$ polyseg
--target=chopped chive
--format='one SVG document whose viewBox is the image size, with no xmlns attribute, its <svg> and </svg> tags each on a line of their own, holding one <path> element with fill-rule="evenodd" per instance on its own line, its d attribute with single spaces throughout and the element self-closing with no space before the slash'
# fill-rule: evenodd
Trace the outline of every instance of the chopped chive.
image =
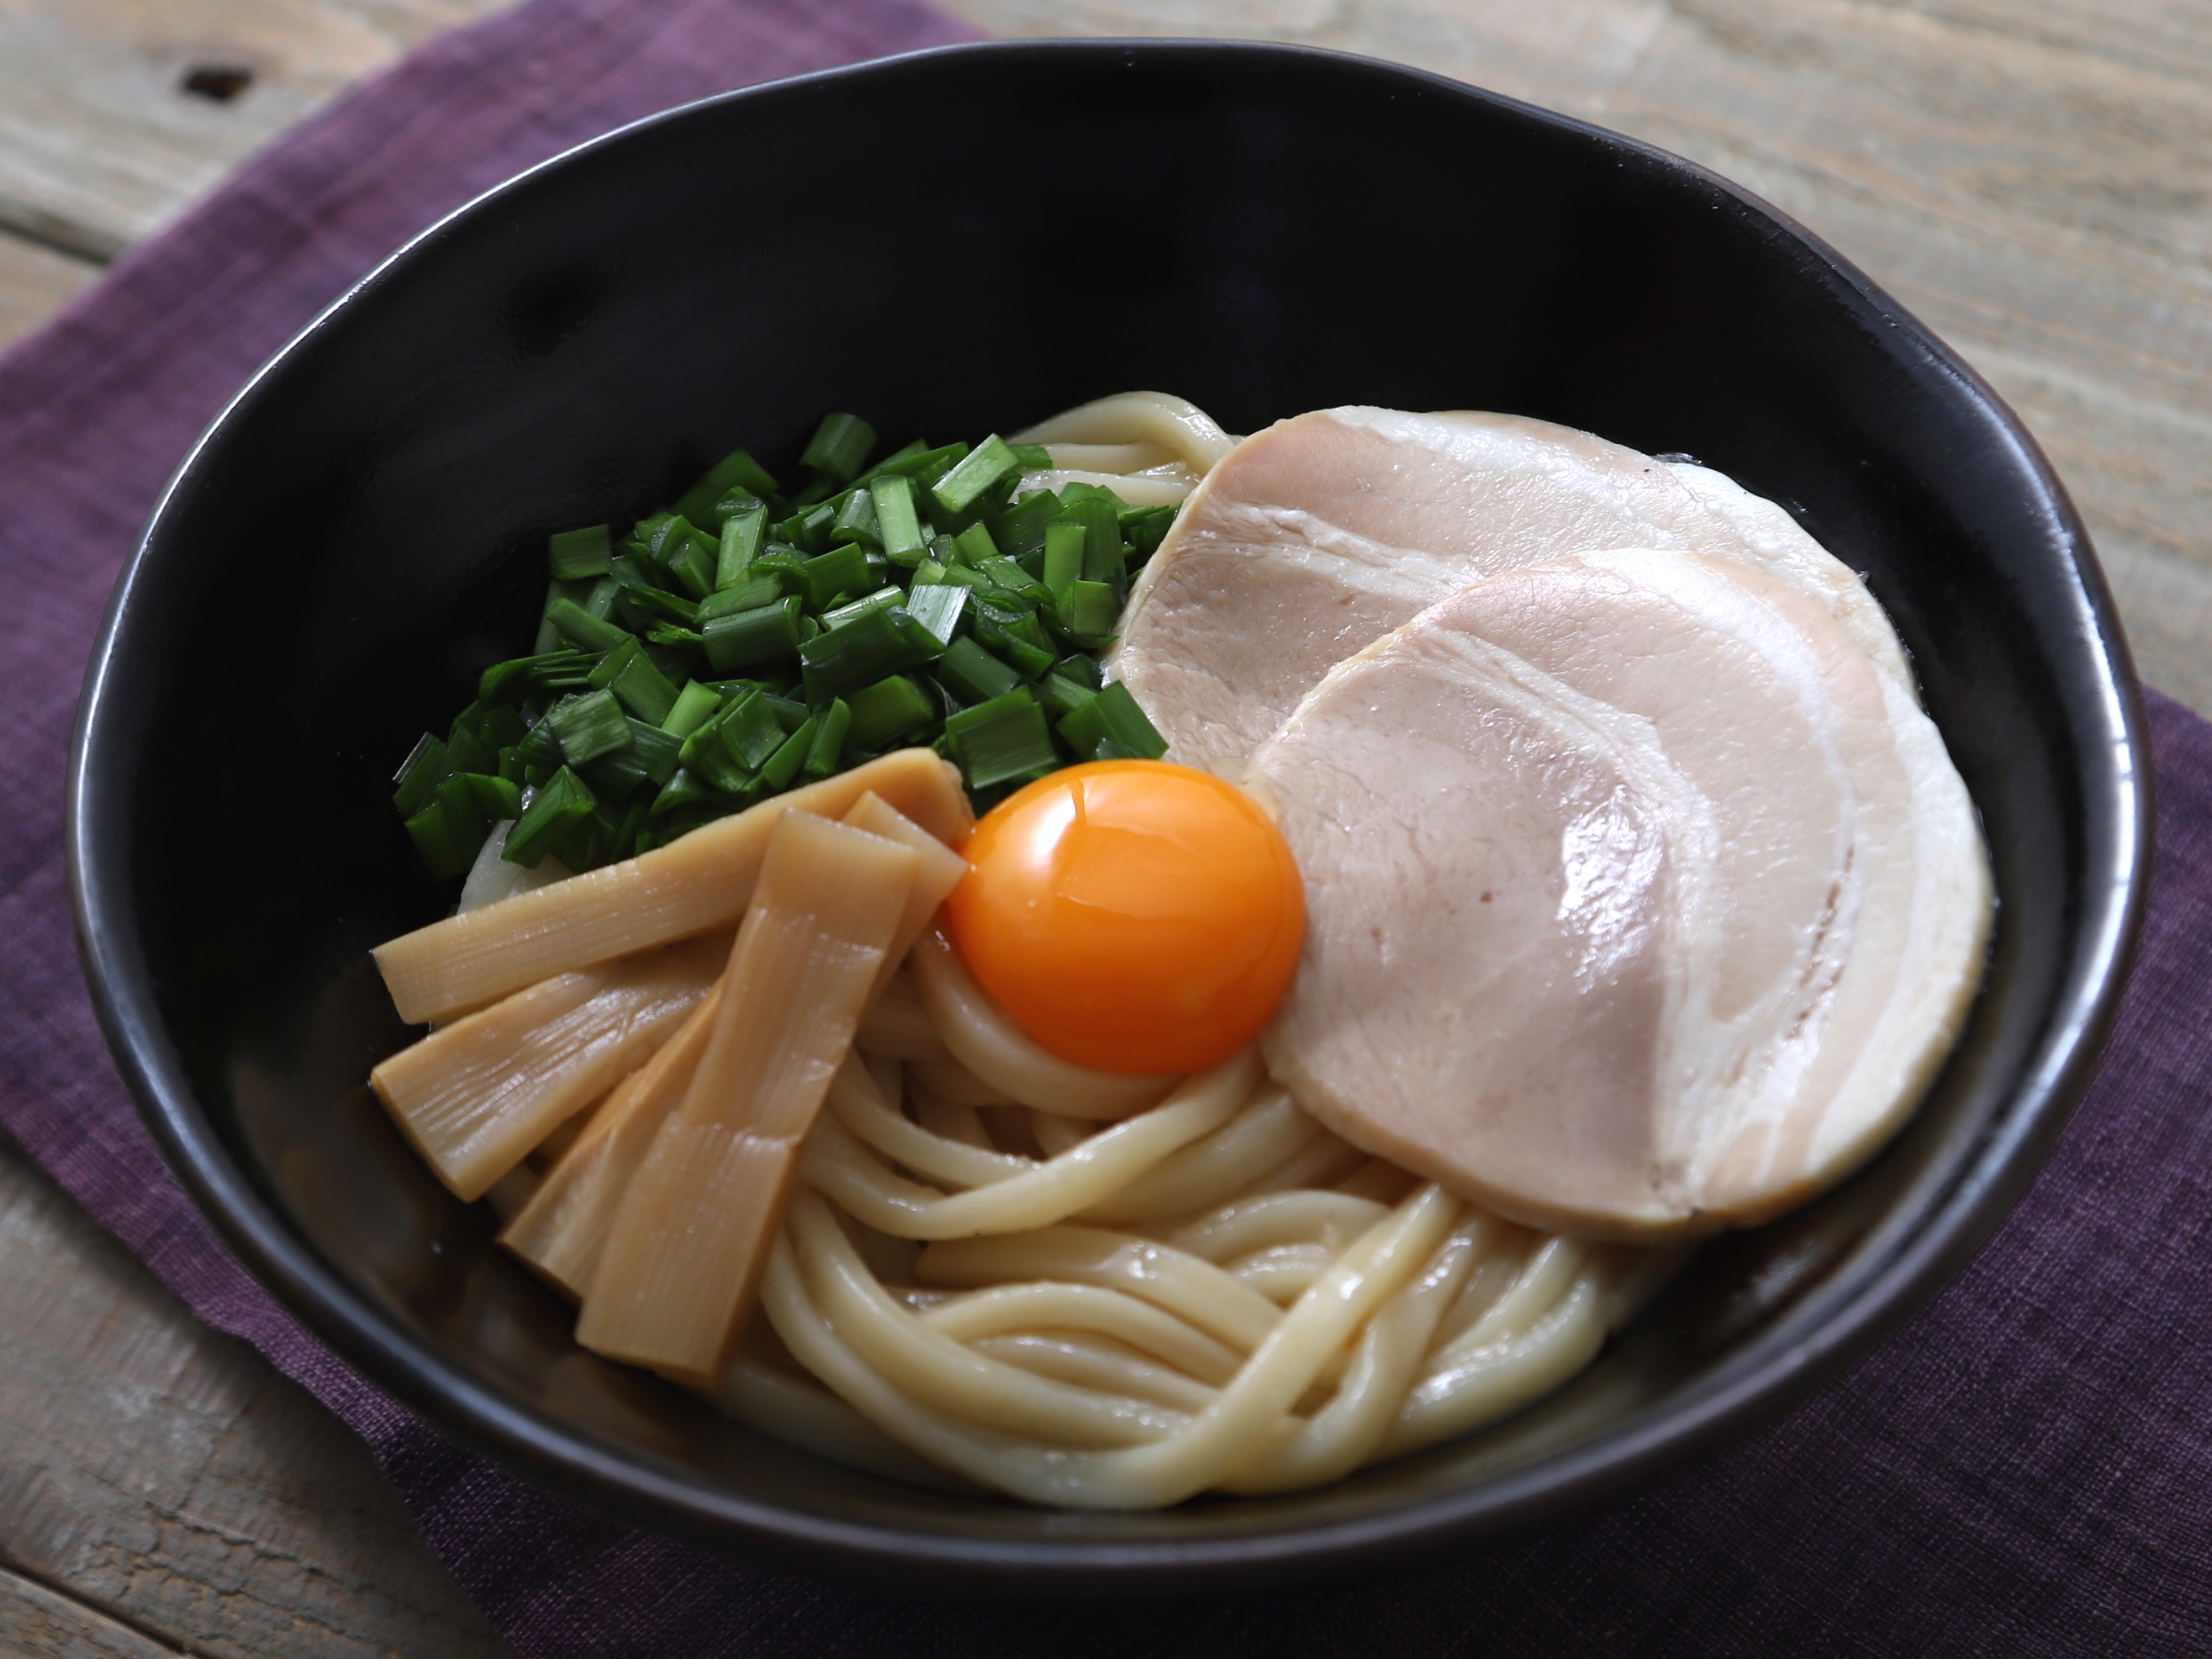
<svg viewBox="0 0 2212 1659">
<path fill-rule="evenodd" d="M 911 478 L 893 473 L 874 478 L 868 488 L 876 520 L 878 540 L 886 556 L 893 562 L 909 568 L 920 563 L 927 552 L 928 540 L 922 527 Z"/>
<path fill-rule="evenodd" d="M 632 740 L 631 752 L 636 756 L 645 776 L 658 785 L 665 784 L 678 769 L 681 739 L 657 726 L 635 718 L 629 720 Z"/>
<path fill-rule="evenodd" d="M 507 860 L 532 868 L 542 861 L 555 840 L 562 838 L 580 822 L 588 817 L 597 805 L 596 797 L 575 774 L 564 765 L 542 786 L 507 832 L 501 855 Z"/>
<path fill-rule="evenodd" d="M 446 775 L 459 772 L 487 769 L 493 762 L 494 750 L 485 744 L 472 722 L 465 715 L 456 720 L 446 739 Z"/>
<path fill-rule="evenodd" d="M 721 696 L 710 687 L 700 682 L 691 681 L 684 685 L 662 722 L 662 729 L 679 739 L 688 737 L 720 709 L 722 703 Z"/>
<path fill-rule="evenodd" d="M 516 747 L 526 766 L 538 767 L 550 773 L 563 763 L 556 730 L 549 720 L 541 720 Z"/>
<path fill-rule="evenodd" d="M 753 692 L 733 706 L 726 718 L 717 723 L 714 735 L 731 758 L 750 771 L 757 771 L 785 741 L 786 734 L 765 693 Z"/>
<path fill-rule="evenodd" d="M 1103 688 L 1105 683 L 1097 657 L 1088 653 L 1070 653 L 1054 665 L 1052 672 L 1072 680 L 1094 692 Z"/>
<path fill-rule="evenodd" d="M 713 591 L 717 551 L 716 544 L 679 514 L 672 518 L 659 532 L 653 551 L 656 561 L 693 599 L 701 599 Z"/>
<path fill-rule="evenodd" d="M 851 725 L 852 714 L 850 705 L 842 698 L 833 701 L 827 711 L 819 717 L 803 769 L 805 775 L 813 779 L 825 778 L 835 772 Z"/>
<path fill-rule="evenodd" d="M 550 574 L 555 580 L 572 580 L 604 575 L 608 570 L 611 549 L 609 525 L 603 524 L 550 535 L 548 541 L 548 561 Z"/>
<path fill-rule="evenodd" d="M 689 769 L 679 767 L 650 804 L 649 813 L 655 817 L 680 808 L 708 799 L 710 792 L 708 786 Z"/>
<path fill-rule="evenodd" d="M 1008 447 L 1023 470 L 1031 471 L 1049 470 L 1052 465 L 1050 453 L 1046 446 L 1040 444 L 1010 443 Z"/>
<path fill-rule="evenodd" d="M 611 575 L 596 580 L 578 602 L 580 608 L 588 616 L 605 621 L 609 616 L 612 607 L 622 589 L 622 585 Z"/>
<path fill-rule="evenodd" d="M 1062 521 L 1080 525 L 1086 532 L 1081 573 L 1082 579 L 1099 581 L 1121 580 L 1124 570 L 1116 501 L 1109 495 L 1087 495 L 1063 503 Z"/>
<path fill-rule="evenodd" d="M 903 675 L 893 675 L 848 694 L 844 700 L 849 710 L 849 722 L 845 740 L 848 748 L 865 752 L 882 749 L 895 739 L 932 722 L 936 712 L 927 693 L 911 678 Z"/>
<path fill-rule="evenodd" d="M 441 805 L 434 799 L 406 819 L 404 826 L 433 879 L 443 881 L 464 873 L 474 860 L 473 851 L 464 858 L 451 835 Z"/>
<path fill-rule="evenodd" d="M 1032 635 L 1039 632 L 1033 617 L 1021 615 L 1008 620 L 990 615 L 990 606 L 978 606 L 971 626 L 974 638 L 1029 679 L 1048 672 L 1055 659 L 1055 653 L 1037 644 Z"/>
<path fill-rule="evenodd" d="M 714 585 L 718 591 L 729 589 L 744 579 L 744 573 L 761 550 L 766 527 L 768 508 L 764 501 L 750 495 L 722 503 L 726 512 L 721 523 Z"/>
<path fill-rule="evenodd" d="M 764 700 L 786 735 L 797 729 L 813 712 L 808 704 L 770 691 L 763 691 Z"/>
<path fill-rule="evenodd" d="M 1018 690 L 947 718 L 945 734 L 971 789 L 983 789 L 1001 782 L 1038 775 L 1062 764 L 1042 712 L 1025 690 Z"/>
<path fill-rule="evenodd" d="M 793 515 L 774 527 L 776 536 L 802 553 L 811 555 L 822 551 L 826 545 L 829 530 L 835 520 L 835 511 L 825 504 L 817 504 Z"/>
<path fill-rule="evenodd" d="M 1021 468 L 1009 447 L 994 434 L 985 440 L 930 488 L 930 497 L 939 510 L 949 519 L 959 519 L 975 508 L 992 489 L 1017 475 Z"/>
<path fill-rule="evenodd" d="M 975 705 L 988 702 L 1018 689 L 1024 682 L 1018 672 L 969 637 L 954 640 L 933 667 L 935 677 L 965 703 Z"/>
<path fill-rule="evenodd" d="M 811 717 L 789 736 L 760 769 L 761 776 L 775 790 L 786 788 L 793 782 L 810 752 L 817 722 Z"/>
<path fill-rule="evenodd" d="M 677 594 L 646 586 L 632 585 L 624 586 L 617 607 L 617 615 L 647 629 L 666 622 L 683 628 L 696 625 L 699 605 Z"/>
<path fill-rule="evenodd" d="M 1064 626 L 1072 633 L 1094 638 L 1110 635 L 1118 622 L 1121 602 L 1119 587 L 1109 583 L 1085 580 L 1071 582 L 1062 597 L 1059 611 Z"/>
<path fill-rule="evenodd" d="M 1048 526 L 1060 517 L 1060 504 L 1055 496 L 1040 489 L 1022 497 L 1006 511 L 995 516 L 990 522 L 994 542 L 1007 556 L 1018 558 L 1041 550 Z"/>
<path fill-rule="evenodd" d="M 1167 753 L 1168 744 L 1124 686 L 1115 681 L 1059 721 L 1058 732 L 1080 757 L 1096 758 L 1101 744 L 1109 742 L 1128 755 L 1155 760 Z"/>
<path fill-rule="evenodd" d="M 911 586 L 915 589 L 946 584 L 946 567 L 933 558 L 925 558 L 915 570 L 911 579 Z"/>
<path fill-rule="evenodd" d="M 1080 523 L 1063 520 L 1048 526 L 1044 538 L 1042 583 L 1057 598 L 1065 594 L 1068 587 L 1082 575 L 1087 538 L 1087 528 Z"/>
<path fill-rule="evenodd" d="M 511 707 L 500 706 L 487 708 L 480 720 L 479 729 L 486 744 L 498 750 L 521 742 L 529 727 L 520 714 Z"/>
<path fill-rule="evenodd" d="M 999 547 L 987 527 L 979 521 L 961 531 L 952 540 L 955 551 L 962 562 L 979 568 L 986 560 L 1000 556 Z"/>
<path fill-rule="evenodd" d="M 674 505 L 672 512 L 696 523 L 720 526 L 715 515 L 719 504 L 727 496 L 739 490 L 756 497 L 765 497 L 775 493 L 777 482 L 744 449 L 738 447 L 708 469 Z"/>
<path fill-rule="evenodd" d="M 1012 600 L 1030 608 L 1053 604 L 1055 597 L 1048 587 L 1012 560 L 1001 557 L 985 561 L 976 568 Z"/>
<path fill-rule="evenodd" d="M 1095 689 L 1066 675 L 1056 668 L 1037 678 L 1032 688 L 1033 694 L 1055 721 L 1070 714 L 1098 695 Z"/>
<path fill-rule="evenodd" d="M 625 630 L 599 616 L 595 616 L 574 602 L 564 598 L 556 599 L 548 608 L 547 616 L 562 635 L 582 649 L 605 653 L 631 636 Z"/>
<path fill-rule="evenodd" d="M 873 429 L 856 415 L 837 412 L 825 416 L 800 457 L 801 465 L 842 483 L 853 478 L 860 471 L 877 438 Z"/>
<path fill-rule="evenodd" d="M 898 604 L 908 596 L 895 585 L 887 585 L 872 592 L 823 612 L 819 619 L 824 629 L 834 627 L 867 609 Z"/>
<path fill-rule="evenodd" d="M 452 846 L 465 866 L 474 860 L 488 832 L 490 820 L 485 816 L 468 774 L 454 774 L 441 781 L 434 792 L 434 799 L 441 811 Z"/>
<path fill-rule="evenodd" d="M 794 595 L 771 605 L 714 619 L 702 627 L 704 649 L 709 662 L 718 672 L 728 674 L 791 658 L 799 650 L 799 601 Z"/>
<path fill-rule="evenodd" d="M 916 441 L 876 464 L 854 481 L 860 483 L 872 483 L 878 477 L 890 475 L 902 476 L 917 481 L 924 486 L 934 482 L 966 454 L 968 447 L 960 441 L 932 449 Z"/>
<path fill-rule="evenodd" d="M 811 607 L 818 611 L 827 608 L 839 595 L 863 592 L 872 574 L 865 555 L 855 544 L 844 544 L 805 562 L 801 568 L 807 582 L 807 596 Z"/>
<path fill-rule="evenodd" d="M 576 768 L 602 755 L 629 746 L 631 741 L 628 723 L 612 693 L 603 690 L 564 698 L 548 712 L 545 723 L 551 726 L 558 739 L 562 757 L 568 767 Z"/>
<path fill-rule="evenodd" d="M 1174 522 L 1178 509 L 1173 507 L 1157 507 L 1122 509 L 1119 514 L 1122 536 L 1136 562 L 1140 563 L 1158 550 Z"/>
<path fill-rule="evenodd" d="M 934 654 L 934 642 L 925 630 L 920 630 L 927 644 L 920 649 L 898 624 L 911 620 L 903 611 L 892 607 L 870 607 L 801 645 L 799 653 L 803 665 L 814 673 L 833 695 L 921 663 Z"/>
<path fill-rule="evenodd" d="M 828 536 L 832 545 L 842 543 L 861 543 L 872 547 L 880 546 L 881 536 L 871 489 L 854 488 L 835 499 L 836 512 Z"/>
<path fill-rule="evenodd" d="M 463 775 L 474 797 L 477 809 L 488 821 L 517 818 L 521 810 L 520 789 L 516 784 L 499 775 L 471 773 Z"/>
<path fill-rule="evenodd" d="M 403 817 L 410 817 L 420 810 L 446 769 L 446 744 L 434 735 L 425 733 L 416 743 L 393 778 L 395 787 L 392 802 Z"/>
<path fill-rule="evenodd" d="M 971 591 L 963 586 L 942 585 L 934 586 L 917 586 L 910 594 L 903 595 L 908 614 L 932 635 L 940 647 L 951 647 Z M 886 588 L 883 592 L 897 595 L 896 588 Z"/>
<path fill-rule="evenodd" d="M 781 573 L 775 570 L 748 575 L 735 584 L 708 596 L 697 608 L 696 623 L 702 627 L 719 617 L 771 605 L 786 594 Z"/>
<path fill-rule="evenodd" d="M 666 720 L 677 700 L 677 690 L 634 639 L 608 653 L 591 673 L 590 684 L 611 690 L 629 714 L 656 726 Z"/>
</svg>

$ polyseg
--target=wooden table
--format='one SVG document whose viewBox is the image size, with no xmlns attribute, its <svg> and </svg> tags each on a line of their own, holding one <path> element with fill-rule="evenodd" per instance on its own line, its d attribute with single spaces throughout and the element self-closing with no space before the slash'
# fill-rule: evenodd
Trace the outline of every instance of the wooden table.
<svg viewBox="0 0 2212 1659">
<path fill-rule="evenodd" d="M 1684 153 L 1749 185 L 1826 236 L 1958 347 L 2015 406 L 2047 448 L 2090 522 L 2147 679 L 2212 712 L 2212 0 L 951 0 L 952 9 L 997 34 L 1203 35 L 1301 40 L 1412 63 L 1593 119 Z M 15 1155 L 0 1149 L 0 1655 L 471 1656 L 502 1650 L 428 1554 L 361 1445 L 243 1345 L 209 1332 Z M 498 0 L 0 0 L 0 341 L 28 330 L 259 143 L 432 30 L 492 9 Z"/>
</svg>

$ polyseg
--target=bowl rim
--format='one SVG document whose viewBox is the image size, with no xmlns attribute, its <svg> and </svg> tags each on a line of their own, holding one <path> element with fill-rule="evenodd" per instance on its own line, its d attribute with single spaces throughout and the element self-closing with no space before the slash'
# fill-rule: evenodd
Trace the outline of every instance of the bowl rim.
<svg viewBox="0 0 2212 1659">
<path fill-rule="evenodd" d="M 1634 137 L 1428 70 L 1325 48 L 1267 41 L 1051 39 L 975 41 L 919 50 L 743 88 L 642 117 L 533 165 L 441 217 L 343 291 L 256 371 L 192 446 L 164 489 L 114 589 L 86 672 L 69 762 L 64 842 L 79 954 L 104 1036 L 145 1122 L 194 1202 L 275 1300 L 373 1382 L 500 1464 L 654 1529 L 722 1550 L 900 1581 L 1018 1593 L 1218 1588 L 1365 1565 L 1401 1568 L 1455 1544 L 1500 1539 L 1614 1497 L 1776 1417 L 1876 1342 L 1960 1271 L 2002 1221 L 2064 1127 L 2111 1025 L 2147 898 L 2153 820 L 2147 730 L 2129 652 L 2085 528 L 2048 461 L 2013 412 L 1971 367 L 1825 240 L 1765 200 L 1697 163 Z M 673 1474 L 522 1404 L 404 1328 L 346 1279 L 254 1187 L 200 1105 L 159 1014 L 109 798 L 128 793 L 104 734 L 117 722 L 116 647 L 134 623 L 134 599 L 167 524 L 193 496 L 230 430 L 295 356 L 361 296 L 381 288 L 550 168 L 708 109 L 777 100 L 945 59 L 1043 55 L 1225 60 L 1251 55 L 1324 61 L 1346 71 L 1398 79 L 1412 92 L 1471 101 L 1701 184 L 1779 230 L 2005 433 L 2078 578 L 2083 643 L 2101 665 L 2097 707 L 2076 716 L 2099 733 L 2112 774 L 2108 795 L 2092 789 L 2079 939 L 2054 992 L 2054 1013 L 2022 1066 L 2023 1082 L 1908 1238 L 1898 1239 L 1815 1328 L 1780 1352 L 1728 1359 L 1669 1399 L 1657 1420 L 1622 1423 L 1474 1484 L 1364 1516 L 1203 1537 L 1146 1541 L 948 1537 L 786 1508 Z M 2103 860 L 2094 828 L 2110 820 Z"/>
</svg>

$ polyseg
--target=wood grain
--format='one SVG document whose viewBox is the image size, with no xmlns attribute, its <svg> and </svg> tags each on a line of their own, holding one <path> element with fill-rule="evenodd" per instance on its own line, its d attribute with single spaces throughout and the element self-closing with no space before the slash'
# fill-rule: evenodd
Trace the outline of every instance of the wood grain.
<svg viewBox="0 0 2212 1659">
<path fill-rule="evenodd" d="M 1691 156 L 1758 191 L 1828 239 L 1960 349 L 2023 416 L 2076 498 L 2100 550 L 2145 678 L 2212 714 L 2212 7 L 2206 0 L 1565 0 L 1538 7 L 1506 0 L 948 0 L 951 9 L 994 34 L 1196 35 L 1285 40 L 1350 50 L 1419 65 L 1601 123 Z"/>
<path fill-rule="evenodd" d="M 0 348 L 26 333 L 43 321 L 100 274 L 100 264 L 14 235 L 0 233 Z"/>
<path fill-rule="evenodd" d="M 138 240 L 202 192 L 247 153 L 434 31 L 504 5 L 508 0 L 0 0 L 0 225 L 57 246 L 105 259 Z M 246 70 L 251 82 L 226 101 L 186 91 L 185 80 L 196 68 Z"/>
<path fill-rule="evenodd" d="M 32 1645 L 31 1632 L 58 1625 L 72 1598 L 159 1641 L 206 1656 L 284 1656 L 284 1659 L 379 1659 L 390 1653 L 486 1659 L 506 1651 L 419 1540 L 394 1492 L 356 1438 L 241 1343 L 209 1330 L 10 1148 L 0 1147 L 0 1557 L 15 1573 L 65 1594 L 50 1605 L 21 1589 L 0 1597 L 0 1650 L 73 1651 Z"/>
<path fill-rule="evenodd" d="M 1206 35 L 1299 40 L 1410 63 L 1585 117 L 1686 154 L 1754 189 L 1821 233 L 1946 337 L 2020 410 L 2085 509 L 2148 679 L 2212 710 L 2212 0 L 947 0 L 951 9 L 994 34 Z M 12 1153 L 0 1154 L 0 1655 L 492 1655 L 501 1650 L 431 1559 L 361 1446 L 246 1347 L 211 1334 Z M 244 155 L 434 28 L 488 11 L 505 0 L 0 0 L 0 342 L 51 313 L 105 258 L 167 220 Z M 253 82 L 227 102 L 186 94 L 181 82 L 201 65 L 250 69 Z"/>
</svg>

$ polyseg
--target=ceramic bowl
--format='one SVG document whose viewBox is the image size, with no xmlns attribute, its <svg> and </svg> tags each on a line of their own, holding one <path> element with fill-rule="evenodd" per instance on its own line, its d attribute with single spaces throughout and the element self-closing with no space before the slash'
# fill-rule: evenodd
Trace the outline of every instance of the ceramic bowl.
<svg viewBox="0 0 2212 1659">
<path fill-rule="evenodd" d="M 1817 238 L 1723 179 L 1642 143 L 1425 73 L 1310 50 L 1249 45 L 1048 41 L 957 46 L 736 93 L 647 119 L 526 173 L 425 234 L 303 332 L 240 395 L 180 470 L 118 590 L 85 689 L 70 830 L 84 958 L 112 1045 L 156 1136 L 191 1192 L 263 1284 L 369 1376 L 466 1442 L 556 1489 L 708 1546 L 938 1584 L 1041 1591 L 1185 1589 L 1313 1575 L 1498 1539 L 1620 1493 L 1759 1423 L 1842 1369 L 1961 1265 L 2004 1214 L 2063 1122 L 2111 1012 L 2146 873 L 2146 746 L 2124 646 L 2081 524 L 2028 434 L 1956 356 Z M 528 648 L 549 530 L 641 514 L 734 444 L 786 458 L 827 408 L 862 410 L 889 439 L 1013 429 L 1060 407 L 1130 386 L 1179 392 L 1238 432 L 1335 403 L 1520 411 L 1710 465 L 1782 503 L 1872 586 L 1908 646 L 1928 703 L 1984 816 L 2001 900 L 1990 977 L 1958 1051 L 1917 1120 L 1863 1175 L 1778 1224 L 1717 1240 L 1582 1378 L 1516 1419 L 1313 1492 L 1127 1515 L 1065 1514 L 923 1490 L 832 1466 L 723 1420 L 682 1393 L 577 1350 L 567 1308 L 493 1246 L 490 1215 L 451 1199 L 406 1150 L 364 1087 L 370 1064 L 406 1041 L 366 951 L 445 909 L 390 810 L 388 777 L 420 731 L 444 726 L 487 662 Z"/>
</svg>

